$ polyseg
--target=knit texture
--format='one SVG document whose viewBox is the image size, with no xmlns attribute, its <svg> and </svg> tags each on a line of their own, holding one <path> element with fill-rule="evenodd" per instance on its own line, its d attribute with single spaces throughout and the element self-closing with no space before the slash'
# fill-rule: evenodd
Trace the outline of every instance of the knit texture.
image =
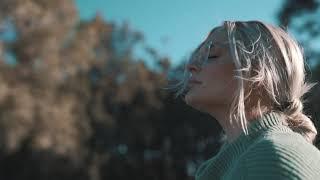
<svg viewBox="0 0 320 180">
<path fill-rule="evenodd" d="M 281 116 L 275 112 L 270 112 L 263 115 L 264 116 L 255 120 L 249 125 L 249 135 L 242 134 L 231 143 L 227 142 L 224 143 L 217 155 L 201 164 L 197 170 L 195 176 L 195 180 L 320 180 L 320 151 L 313 145 L 309 143 L 299 134 L 293 131 L 283 123 Z"/>
</svg>

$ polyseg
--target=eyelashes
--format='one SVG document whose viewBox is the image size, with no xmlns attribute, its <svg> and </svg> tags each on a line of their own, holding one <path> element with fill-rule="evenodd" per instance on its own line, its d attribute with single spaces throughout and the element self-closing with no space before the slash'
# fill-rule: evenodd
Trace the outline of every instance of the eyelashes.
<svg viewBox="0 0 320 180">
<path fill-rule="evenodd" d="M 212 59 L 217 58 L 219 57 L 217 56 L 212 55 L 214 56 L 209 56 L 208 59 Z"/>
</svg>

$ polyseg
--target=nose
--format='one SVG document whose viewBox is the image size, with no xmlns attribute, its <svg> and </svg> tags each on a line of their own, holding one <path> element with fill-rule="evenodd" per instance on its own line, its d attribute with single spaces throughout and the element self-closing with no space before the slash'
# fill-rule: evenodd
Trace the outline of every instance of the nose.
<svg viewBox="0 0 320 180">
<path fill-rule="evenodd" d="M 199 72 L 200 70 L 200 68 L 193 64 L 188 64 L 187 67 L 188 71 L 192 73 L 193 72 Z"/>
</svg>

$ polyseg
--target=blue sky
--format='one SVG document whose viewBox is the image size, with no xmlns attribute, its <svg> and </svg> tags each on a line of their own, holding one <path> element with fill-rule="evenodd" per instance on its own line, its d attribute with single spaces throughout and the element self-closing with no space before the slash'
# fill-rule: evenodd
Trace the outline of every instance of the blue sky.
<svg viewBox="0 0 320 180">
<path fill-rule="evenodd" d="M 205 37 L 212 28 L 218 25 L 224 20 L 251 20 L 258 19 L 270 23 L 277 24 L 276 14 L 282 4 L 283 0 L 270 0 L 266 1 L 250 0 L 226 0 L 222 1 L 212 0 L 89 0 L 75 0 L 81 19 L 91 19 L 98 10 L 106 20 L 119 24 L 128 21 L 132 29 L 143 32 L 145 36 L 145 43 L 150 46 L 156 48 L 160 55 L 170 57 L 173 65 L 177 65 L 184 57 L 188 57 L 190 53 Z M 137 49 L 136 57 L 144 57 L 143 53 Z"/>
</svg>

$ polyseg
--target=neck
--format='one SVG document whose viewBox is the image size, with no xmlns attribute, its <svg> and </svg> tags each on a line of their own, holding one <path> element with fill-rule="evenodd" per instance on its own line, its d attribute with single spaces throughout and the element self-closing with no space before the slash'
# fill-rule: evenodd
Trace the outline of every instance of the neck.
<svg viewBox="0 0 320 180">
<path fill-rule="evenodd" d="M 233 122 L 233 126 L 230 122 L 229 113 L 228 115 L 228 111 L 229 110 L 220 108 L 218 111 L 216 108 L 216 110 L 209 113 L 212 116 L 217 120 L 223 129 L 227 137 L 227 141 L 230 142 L 231 142 L 237 138 L 243 132 L 241 127 L 241 123 L 239 122 L 238 124 L 234 123 Z M 246 112 L 247 125 L 254 119 L 258 117 L 261 117 L 264 112 L 266 112 L 266 110 L 264 109 L 260 111 L 255 110 L 249 111 L 251 112 Z"/>
</svg>

